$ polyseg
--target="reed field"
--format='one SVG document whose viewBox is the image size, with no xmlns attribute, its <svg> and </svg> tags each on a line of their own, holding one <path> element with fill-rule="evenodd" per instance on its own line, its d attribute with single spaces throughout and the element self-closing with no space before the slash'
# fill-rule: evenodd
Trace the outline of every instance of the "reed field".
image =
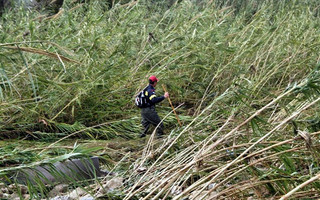
<svg viewBox="0 0 320 200">
<path fill-rule="evenodd" d="M 122 186 L 111 192 L 98 193 L 96 186 L 84 187 L 98 199 L 314 199 L 320 198 L 320 141 L 320 103 L 320 3 L 315 0 L 306 1 L 272 0 L 204 0 L 158 1 L 154 0 L 114 1 L 111 9 L 107 2 L 94 0 L 82 3 L 70 0 L 65 0 L 62 9 L 55 15 L 48 16 L 42 11 L 30 11 L 22 6 L 3 12 L 0 24 L 0 179 L 5 185 L 13 172 L 43 164 L 95 155 L 105 159 L 105 167 L 124 179 Z M 146 86 L 150 75 L 155 75 L 160 79 L 156 89 L 159 96 L 163 94 L 161 83 L 165 85 L 181 122 L 180 126 L 167 99 L 157 106 L 157 111 L 165 124 L 165 138 L 156 140 L 152 129 L 146 139 L 139 138 L 141 127 L 140 109 L 134 106 L 134 96 Z M 40 183 L 28 187 L 30 199 L 45 199 L 49 187 Z M 72 182 L 70 188 L 79 187 L 78 183 Z M 96 180 L 94 186 L 106 180 Z"/>
</svg>

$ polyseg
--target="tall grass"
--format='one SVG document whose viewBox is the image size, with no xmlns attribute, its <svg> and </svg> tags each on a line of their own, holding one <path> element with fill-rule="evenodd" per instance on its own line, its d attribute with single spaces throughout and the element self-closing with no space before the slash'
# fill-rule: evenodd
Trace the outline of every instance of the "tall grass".
<svg viewBox="0 0 320 200">
<path fill-rule="evenodd" d="M 104 1 L 94 1 L 76 6 L 69 1 L 65 1 L 62 14 L 56 17 L 40 20 L 37 12 L 8 12 L 3 14 L 0 37 L 0 81 L 1 129 L 5 137 L 18 133 L 24 136 L 29 132 L 44 136 L 49 133 L 57 138 L 82 137 L 110 139 L 116 137 L 132 138 L 140 132 L 139 111 L 133 104 L 133 96 L 147 84 L 147 77 L 154 73 L 167 87 L 175 106 L 184 103 L 177 111 L 184 126 L 179 128 L 173 114 L 165 118 L 167 137 L 161 145 L 150 140 L 141 157 L 134 162 L 128 170 L 119 170 L 128 178 L 123 192 L 128 200 L 134 196 L 145 199 L 170 197 L 176 199 L 188 196 L 192 199 L 201 198 L 246 198 L 251 196 L 259 198 L 279 198 L 287 193 L 297 198 L 317 198 L 319 187 L 313 178 L 318 172 L 318 142 L 317 137 L 319 129 L 318 103 L 319 89 L 319 22 L 317 1 L 304 2 L 296 1 L 182 1 L 171 5 L 140 0 L 116 5 L 110 10 Z M 170 106 L 163 102 L 158 112 L 163 116 L 170 111 Z M 142 167 L 148 167 L 144 175 L 136 170 Z M 301 183 L 303 187 L 298 194 L 294 189 Z M 31 52 L 22 48 L 38 50 Z M 157 93 L 163 93 L 159 87 Z M 133 161 L 129 159 L 122 162 Z"/>
</svg>

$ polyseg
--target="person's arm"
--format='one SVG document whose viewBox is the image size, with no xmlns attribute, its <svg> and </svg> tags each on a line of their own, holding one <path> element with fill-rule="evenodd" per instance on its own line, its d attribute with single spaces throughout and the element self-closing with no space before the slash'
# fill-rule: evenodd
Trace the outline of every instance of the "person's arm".
<svg viewBox="0 0 320 200">
<path fill-rule="evenodd" d="M 154 92 L 150 95 L 149 100 L 154 104 L 158 103 L 164 100 L 166 98 L 163 96 L 157 97 L 155 93 Z"/>
<path fill-rule="evenodd" d="M 164 92 L 166 93 L 162 96 L 160 97 L 157 97 L 155 94 L 155 92 L 152 92 L 149 98 L 151 102 L 155 104 L 156 103 L 158 103 L 164 100 L 164 99 L 169 97 L 169 93 L 168 92 Z"/>
</svg>

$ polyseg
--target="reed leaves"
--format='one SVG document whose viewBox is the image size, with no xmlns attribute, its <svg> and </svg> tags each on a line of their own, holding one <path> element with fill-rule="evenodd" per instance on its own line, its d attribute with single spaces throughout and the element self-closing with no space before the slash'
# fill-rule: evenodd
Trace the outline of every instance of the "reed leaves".
<svg viewBox="0 0 320 200">
<path fill-rule="evenodd" d="M 23 138 L 42 141 L 54 141 L 37 156 L 30 151 L 15 152 L 12 146 L 1 148 L 3 158 L 8 154 L 10 159 L 4 159 L 0 165 L 10 164 L 9 172 L 23 166 L 11 166 L 25 161 L 31 167 L 58 145 L 71 138 L 97 140 L 123 138 L 140 144 L 136 138 L 141 130 L 139 111 L 133 104 L 133 98 L 147 83 L 147 77 L 153 73 L 166 85 L 175 106 L 183 125 L 179 127 L 167 101 L 156 107 L 166 126 L 166 137 L 159 141 L 150 136 L 143 149 L 133 153 L 121 152 L 125 157 L 117 164 L 120 175 L 127 178 L 120 196 L 124 199 L 137 198 L 141 199 L 180 198 L 200 199 L 211 198 L 223 199 L 266 198 L 317 198 L 319 165 L 317 154 L 319 150 L 319 57 L 320 45 L 319 30 L 319 3 L 314 0 L 306 2 L 296 1 L 254 1 L 250 0 L 236 1 L 180 1 L 160 2 L 139 0 L 130 2 L 115 3 L 110 10 L 105 1 L 93 1 L 74 7 L 70 1 L 64 2 L 64 11 L 57 17 L 39 21 L 37 12 L 7 12 L 3 14 L 0 37 L 0 125 L 2 138 Z M 78 154 L 67 148 L 57 152 L 63 160 Z M 161 96 L 162 89 L 157 87 L 157 93 Z M 20 160 L 26 154 L 28 159 Z M 5 174 L 7 169 L 0 169 Z"/>
</svg>

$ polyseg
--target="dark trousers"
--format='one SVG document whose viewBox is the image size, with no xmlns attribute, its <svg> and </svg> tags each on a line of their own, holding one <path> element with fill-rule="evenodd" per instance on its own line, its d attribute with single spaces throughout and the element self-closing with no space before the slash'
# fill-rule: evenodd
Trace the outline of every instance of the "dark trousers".
<svg viewBox="0 0 320 200">
<path fill-rule="evenodd" d="M 163 123 L 162 123 L 160 118 L 157 113 L 154 106 L 150 107 L 144 108 L 141 109 L 142 122 L 141 120 L 142 125 L 144 128 L 143 132 L 141 133 L 141 137 L 147 136 L 146 135 L 148 130 L 150 126 L 150 124 L 154 125 L 155 127 L 158 126 L 157 130 L 157 136 L 162 136 L 163 134 Z M 158 127 L 159 122 L 160 124 Z"/>
</svg>

